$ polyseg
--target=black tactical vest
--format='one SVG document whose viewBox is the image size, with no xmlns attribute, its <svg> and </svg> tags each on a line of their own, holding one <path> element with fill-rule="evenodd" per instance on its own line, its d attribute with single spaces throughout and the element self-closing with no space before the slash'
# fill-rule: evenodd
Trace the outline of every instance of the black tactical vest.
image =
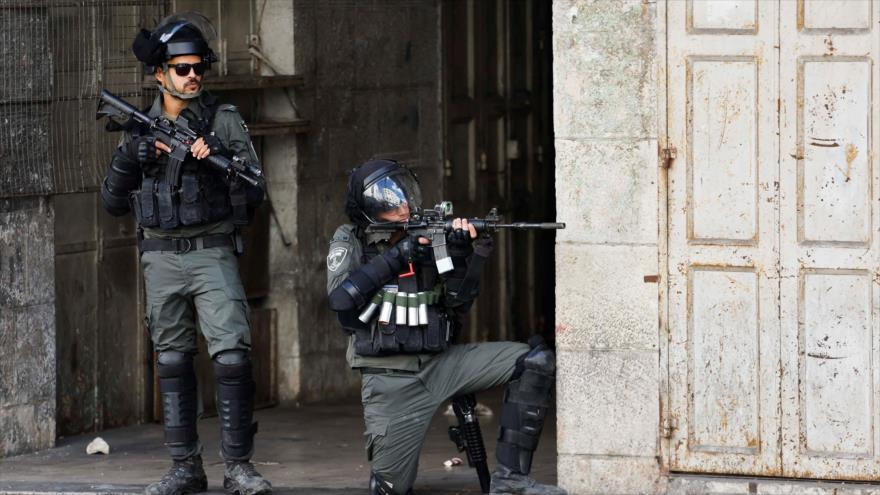
<svg viewBox="0 0 880 495">
<path fill-rule="evenodd" d="M 369 320 L 354 328 L 349 328 L 355 335 L 355 352 L 361 356 L 382 356 L 400 354 L 417 354 L 442 352 L 447 348 L 453 337 L 453 325 L 442 303 L 442 284 L 432 259 L 425 262 L 413 265 L 414 275 L 400 277 L 390 283 L 381 293 L 387 289 L 386 296 Z M 426 313 L 421 321 L 414 321 L 412 309 L 402 320 L 399 316 L 404 299 L 401 294 L 417 294 L 427 297 L 429 303 L 423 309 Z M 364 244 L 363 265 L 379 253 L 375 246 Z M 383 305 L 386 310 L 389 303 L 393 305 L 390 317 L 382 319 Z"/>
<path fill-rule="evenodd" d="M 247 200 L 243 186 L 234 183 L 231 188 L 219 173 L 209 165 L 188 155 L 180 168 L 180 176 L 175 187 L 173 177 L 168 177 L 168 157 L 164 155 L 155 162 L 144 165 L 141 187 L 130 194 L 131 206 L 139 226 L 143 228 L 158 228 L 168 230 L 183 226 L 196 226 L 229 219 L 236 225 L 248 224 Z M 190 127 L 201 136 L 210 133 L 214 117 L 220 107 L 214 99 L 206 108 L 202 116 L 189 122 Z M 140 128 L 131 129 L 132 137 L 137 137 L 147 131 Z"/>
</svg>

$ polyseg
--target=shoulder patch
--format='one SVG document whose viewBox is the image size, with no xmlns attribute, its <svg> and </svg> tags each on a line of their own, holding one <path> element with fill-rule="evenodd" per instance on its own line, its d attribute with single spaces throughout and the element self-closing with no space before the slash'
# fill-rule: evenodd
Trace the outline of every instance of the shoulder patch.
<svg viewBox="0 0 880 495">
<path fill-rule="evenodd" d="M 330 272 L 336 272 L 343 264 L 350 250 L 346 247 L 336 247 L 331 249 L 327 257 L 327 267 Z"/>
</svg>

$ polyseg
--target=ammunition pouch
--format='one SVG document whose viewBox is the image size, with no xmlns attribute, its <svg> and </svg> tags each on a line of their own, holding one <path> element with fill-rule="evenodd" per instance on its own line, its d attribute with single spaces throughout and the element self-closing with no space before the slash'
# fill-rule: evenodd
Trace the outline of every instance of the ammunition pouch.
<svg viewBox="0 0 880 495">
<path fill-rule="evenodd" d="M 447 349 L 452 339 L 452 324 L 444 309 L 438 304 L 443 287 L 438 285 L 433 291 L 409 294 L 381 288 L 362 312 L 358 319 L 368 327 L 354 329 L 355 339 L 355 352 L 361 356 L 378 356 L 404 354 L 438 353 Z"/>
<path fill-rule="evenodd" d="M 187 226 L 202 225 L 230 218 L 234 211 L 231 205 L 232 196 L 228 188 L 220 180 L 211 180 L 205 175 L 186 173 L 181 175 L 181 187 L 175 190 L 169 182 L 152 177 L 146 177 L 142 180 L 140 189 L 132 192 L 130 196 L 131 206 L 139 226 L 143 228 L 161 228 L 167 230 L 176 228 L 182 225 Z M 243 224 L 233 220 L 238 225 L 246 225 L 248 220 L 246 214 Z"/>
<path fill-rule="evenodd" d="M 233 182 L 228 185 L 221 173 L 215 172 L 210 166 L 189 156 L 182 162 L 175 162 L 169 158 L 167 162 L 153 161 L 141 165 L 121 152 L 117 151 L 108 176 L 109 186 L 115 186 L 118 181 L 127 186 L 129 203 L 141 228 L 158 228 L 169 230 L 184 226 L 197 226 L 229 219 L 237 226 L 249 225 L 251 218 L 250 212 L 262 201 L 263 190 L 249 191 L 249 187 Z M 204 135 L 206 140 L 213 141 L 212 152 L 224 155 L 228 152 L 217 138 L 208 133 L 216 111 L 221 107 L 213 100 L 208 104 L 207 113 L 199 119 L 190 122 L 193 130 Z M 133 166 L 144 171 L 135 175 L 135 182 L 131 183 L 123 172 Z M 139 128 L 130 129 L 133 140 L 142 139 L 146 130 Z M 137 184 L 140 179 L 140 189 L 134 190 Z"/>
<path fill-rule="evenodd" d="M 247 187 L 236 181 L 229 185 L 229 194 L 232 213 L 232 223 L 237 226 L 245 226 L 249 224 L 252 217 L 247 194 L 246 188 Z"/>
</svg>

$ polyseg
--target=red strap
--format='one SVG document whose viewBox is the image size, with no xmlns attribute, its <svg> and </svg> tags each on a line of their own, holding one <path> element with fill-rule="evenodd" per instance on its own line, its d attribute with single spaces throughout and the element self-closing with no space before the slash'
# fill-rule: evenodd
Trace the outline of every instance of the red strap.
<svg viewBox="0 0 880 495">
<path fill-rule="evenodd" d="M 398 278 L 406 278 L 415 275 L 412 262 L 411 261 L 408 265 L 409 267 L 409 271 L 405 273 L 400 274 Z"/>
</svg>

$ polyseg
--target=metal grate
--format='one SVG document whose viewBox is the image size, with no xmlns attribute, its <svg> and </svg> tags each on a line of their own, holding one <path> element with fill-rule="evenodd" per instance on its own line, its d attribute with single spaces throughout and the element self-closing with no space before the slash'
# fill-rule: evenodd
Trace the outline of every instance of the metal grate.
<svg viewBox="0 0 880 495">
<path fill-rule="evenodd" d="M 130 52 L 131 41 L 141 26 L 154 26 L 167 10 L 166 0 L 0 0 L 0 106 L 0 197 L 77 192 L 97 189 L 113 148 L 120 136 L 103 131 L 103 124 L 95 120 L 96 96 L 105 87 L 141 105 L 151 96 L 143 89 L 141 67 Z"/>
</svg>

